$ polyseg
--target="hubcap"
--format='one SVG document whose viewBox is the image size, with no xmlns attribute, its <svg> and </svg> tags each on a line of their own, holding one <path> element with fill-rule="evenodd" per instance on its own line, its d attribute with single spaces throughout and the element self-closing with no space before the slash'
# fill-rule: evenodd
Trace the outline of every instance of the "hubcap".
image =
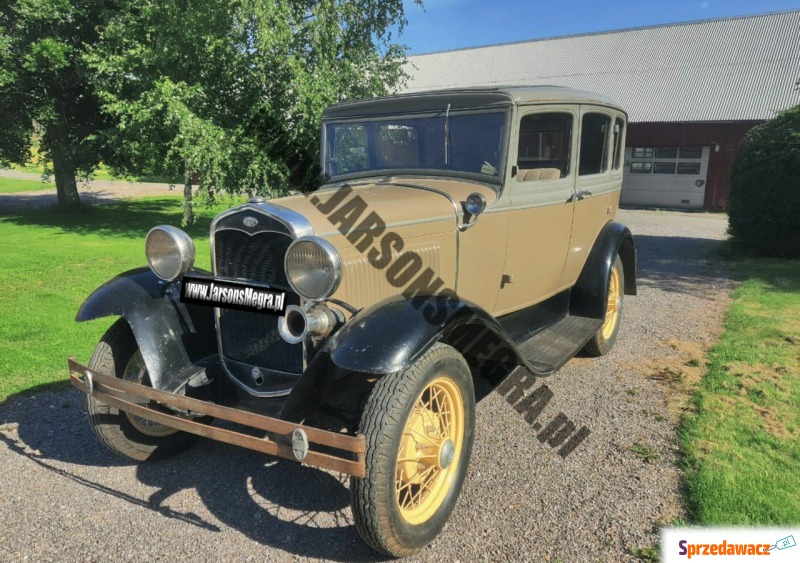
<svg viewBox="0 0 800 563">
<path fill-rule="evenodd" d="M 442 445 L 440 449 L 439 460 L 439 467 L 442 469 L 447 469 L 453 461 L 455 454 L 455 445 L 451 439 L 447 439 Z"/>
<path fill-rule="evenodd" d="M 443 503 L 452 484 L 458 465 L 456 461 L 460 455 L 464 436 L 465 416 L 461 394 L 455 382 L 443 376 L 430 383 L 418 397 L 404 427 L 397 459 L 396 484 L 396 499 L 401 516 L 410 524 L 420 524 L 431 518 Z"/>
<path fill-rule="evenodd" d="M 607 340 L 611 338 L 615 329 L 619 316 L 622 298 L 621 296 L 620 277 L 619 271 L 616 266 L 612 270 L 609 286 L 607 306 L 606 317 L 605 321 L 602 327 L 602 337 Z"/>
<path fill-rule="evenodd" d="M 125 415 L 135 429 L 143 434 L 154 437 L 164 437 L 176 433 L 176 429 L 163 425 L 154 422 L 132 414 L 125 412 Z M 136 351 L 127 364 L 123 375 L 123 379 L 137 383 L 146 385 L 150 382 L 147 376 L 147 370 L 140 351 Z"/>
</svg>

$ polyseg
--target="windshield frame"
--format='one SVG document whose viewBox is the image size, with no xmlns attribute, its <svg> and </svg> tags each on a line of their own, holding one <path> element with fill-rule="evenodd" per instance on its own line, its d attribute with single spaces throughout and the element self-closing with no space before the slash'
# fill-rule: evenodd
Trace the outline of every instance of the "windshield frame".
<svg viewBox="0 0 800 563">
<path fill-rule="evenodd" d="M 435 117 L 446 118 L 446 106 L 438 111 L 422 111 L 363 116 L 357 115 L 333 118 L 322 118 L 320 138 L 321 138 L 320 165 L 325 183 L 344 182 L 349 180 L 376 177 L 422 176 L 464 179 L 488 185 L 500 192 L 505 180 L 510 134 L 513 117 L 513 104 L 499 106 L 459 108 L 450 112 L 450 116 L 458 115 L 477 114 L 504 113 L 505 117 L 498 159 L 498 174 L 494 176 L 473 172 L 436 168 L 387 168 L 366 170 L 333 176 L 327 175 L 326 165 L 328 144 L 327 139 L 327 126 L 333 124 L 363 123 Z"/>
</svg>

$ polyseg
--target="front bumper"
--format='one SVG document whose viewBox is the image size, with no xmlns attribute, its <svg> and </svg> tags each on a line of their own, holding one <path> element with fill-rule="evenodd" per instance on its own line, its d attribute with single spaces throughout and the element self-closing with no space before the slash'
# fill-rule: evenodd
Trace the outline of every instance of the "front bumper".
<svg viewBox="0 0 800 563">
<path fill-rule="evenodd" d="M 186 432 L 260 452 L 357 477 L 365 477 L 365 439 L 363 435 L 351 436 L 293 423 L 155 389 L 94 371 L 80 364 L 73 358 L 68 359 L 71 383 L 81 391 L 110 406 L 139 417 Z M 232 422 L 269 433 L 263 438 L 205 424 L 179 414 L 165 407 L 191 412 L 193 416 L 203 415 Z M 340 451 L 341 455 L 310 450 L 310 444 Z"/>
</svg>

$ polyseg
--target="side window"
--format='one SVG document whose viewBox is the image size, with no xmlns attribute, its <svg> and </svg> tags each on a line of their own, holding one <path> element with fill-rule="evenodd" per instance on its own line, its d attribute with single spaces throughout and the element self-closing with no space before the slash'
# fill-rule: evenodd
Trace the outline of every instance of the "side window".
<svg viewBox="0 0 800 563">
<path fill-rule="evenodd" d="M 571 143 L 572 138 L 573 116 L 568 113 L 537 113 L 522 117 L 520 124 L 520 133 L 517 162 L 518 168 L 517 180 L 523 182 L 550 180 L 567 177 L 570 173 Z"/>
<path fill-rule="evenodd" d="M 614 170 L 619 170 L 621 165 L 623 151 L 622 142 L 625 124 L 621 118 L 616 118 L 613 135 L 613 144 L 614 150 L 612 162 L 612 166 Z"/>
<path fill-rule="evenodd" d="M 607 171 L 609 132 L 611 118 L 607 115 L 595 113 L 588 113 L 583 116 L 582 123 L 579 172 L 580 176 L 601 173 Z"/>
</svg>

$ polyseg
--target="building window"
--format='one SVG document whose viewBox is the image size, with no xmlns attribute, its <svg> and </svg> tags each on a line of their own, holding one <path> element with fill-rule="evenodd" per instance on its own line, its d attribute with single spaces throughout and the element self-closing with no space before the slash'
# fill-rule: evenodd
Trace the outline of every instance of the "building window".
<svg viewBox="0 0 800 563">
<path fill-rule="evenodd" d="M 619 170 L 622 162 L 621 156 L 623 151 L 622 142 L 625 124 L 623 119 L 620 118 L 616 118 L 615 123 L 613 141 L 614 150 L 612 162 L 612 168 L 615 170 Z"/>
<path fill-rule="evenodd" d="M 573 115 L 566 113 L 537 113 L 524 116 L 520 123 L 520 133 L 517 162 L 519 170 L 517 178 L 520 181 L 531 181 L 563 178 L 570 175 L 571 146 L 573 121 Z M 526 173 L 531 170 L 539 170 L 539 173 Z"/>
<path fill-rule="evenodd" d="M 675 174 L 676 168 L 676 162 L 654 162 L 653 173 L 656 174 Z"/>
<path fill-rule="evenodd" d="M 609 132 L 611 121 L 610 116 L 597 113 L 587 113 L 583 116 L 582 123 L 579 170 L 580 176 L 602 173 L 606 171 L 608 166 L 608 154 Z"/>
<path fill-rule="evenodd" d="M 634 147 L 632 150 L 632 158 L 653 158 L 653 147 Z"/>
<path fill-rule="evenodd" d="M 655 147 L 655 158 L 667 158 L 672 159 L 677 158 L 678 151 L 677 147 Z"/>
<path fill-rule="evenodd" d="M 632 162 L 631 165 L 630 172 L 637 174 L 650 174 L 652 169 L 652 162 Z"/>
<path fill-rule="evenodd" d="M 695 175 L 699 175 L 701 168 L 701 162 L 679 162 L 677 166 L 677 174 Z"/>
<path fill-rule="evenodd" d="M 702 147 L 680 147 L 680 159 L 695 159 L 699 160 L 702 156 Z"/>
</svg>

